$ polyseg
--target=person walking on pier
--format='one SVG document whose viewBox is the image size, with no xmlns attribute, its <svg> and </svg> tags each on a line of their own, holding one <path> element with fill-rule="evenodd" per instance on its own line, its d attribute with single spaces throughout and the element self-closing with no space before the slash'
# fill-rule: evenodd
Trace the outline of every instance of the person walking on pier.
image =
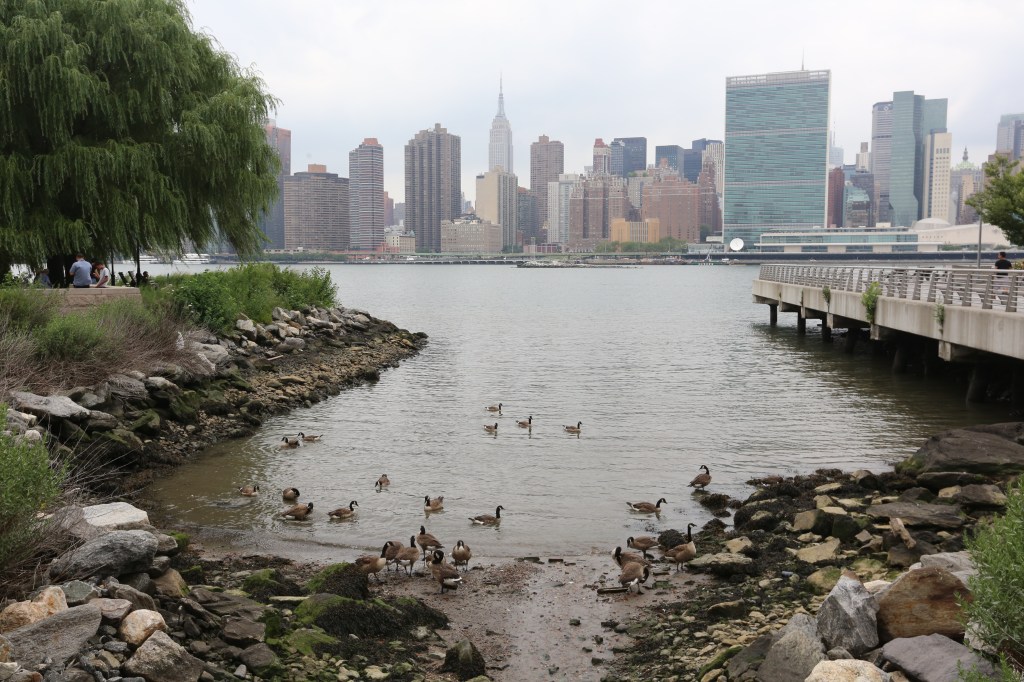
<svg viewBox="0 0 1024 682">
<path fill-rule="evenodd" d="M 1006 257 L 1006 253 L 1007 252 L 1003 251 L 998 252 L 998 257 L 994 264 L 994 268 L 998 270 L 1011 270 L 1013 266 L 1012 262 Z"/>
</svg>

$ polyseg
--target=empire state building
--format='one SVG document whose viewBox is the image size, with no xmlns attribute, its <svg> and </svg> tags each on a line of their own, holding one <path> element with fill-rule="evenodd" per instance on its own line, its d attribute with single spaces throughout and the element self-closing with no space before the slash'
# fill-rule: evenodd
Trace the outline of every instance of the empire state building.
<svg viewBox="0 0 1024 682">
<path fill-rule="evenodd" d="M 513 156 L 512 133 L 510 123 L 505 114 L 502 85 L 499 80 L 498 111 L 492 122 L 490 133 L 488 170 L 492 171 L 499 168 L 508 173 L 514 173 L 513 164 Z"/>
</svg>

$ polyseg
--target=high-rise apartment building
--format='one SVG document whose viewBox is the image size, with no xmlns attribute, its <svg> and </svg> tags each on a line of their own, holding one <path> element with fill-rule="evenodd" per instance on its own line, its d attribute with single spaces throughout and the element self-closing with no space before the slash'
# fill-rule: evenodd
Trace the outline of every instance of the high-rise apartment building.
<svg viewBox="0 0 1024 682">
<path fill-rule="evenodd" d="M 555 140 L 551 140 L 545 135 L 541 135 L 536 142 L 531 143 L 530 174 L 530 190 L 537 196 L 538 218 L 537 216 L 538 227 L 543 228 L 544 224 L 548 217 L 548 191 L 549 183 L 558 181 L 560 175 L 564 174 L 564 146 L 562 142 Z"/>
<path fill-rule="evenodd" d="M 476 215 L 481 219 L 500 226 L 502 230 L 502 250 L 508 251 L 517 244 L 518 215 L 518 180 L 514 174 L 501 170 L 492 170 L 476 176 Z"/>
<path fill-rule="evenodd" d="M 891 223 L 896 226 L 911 226 L 917 220 L 924 217 L 923 201 L 925 193 L 924 182 L 926 160 L 925 155 L 926 140 L 931 132 L 945 132 L 947 99 L 928 99 L 911 91 L 893 92 L 892 109 L 892 137 L 889 173 L 889 204 L 891 208 Z"/>
<path fill-rule="evenodd" d="M 718 167 L 709 151 L 705 149 L 704 166 L 698 178 L 697 186 L 699 199 L 698 218 L 699 229 L 698 238 L 704 233 L 711 235 L 722 235 L 722 220 L 721 203 L 719 198 L 720 194 L 716 187 L 716 178 L 719 174 Z"/>
<path fill-rule="evenodd" d="M 656 153 L 655 162 L 655 167 L 661 167 L 663 162 L 667 163 L 668 167 L 676 171 L 682 175 L 683 173 L 685 148 L 677 145 L 660 145 L 655 148 Z"/>
<path fill-rule="evenodd" d="M 625 146 L 621 140 L 615 139 L 609 145 L 609 173 L 618 177 L 627 177 L 623 171 L 625 154 Z"/>
<path fill-rule="evenodd" d="M 389 197 L 388 193 L 385 191 L 383 195 L 384 201 L 384 212 L 383 214 L 385 227 L 396 225 L 398 224 L 395 217 L 395 203 L 393 199 Z"/>
<path fill-rule="evenodd" d="M 1014 149 L 1014 142 L 1015 124 L 1018 122 L 1024 122 L 1024 113 L 1002 115 L 997 126 L 996 143 L 996 153 L 1011 155 Z"/>
<path fill-rule="evenodd" d="M 729 77 L 726 83 L 726 119 L 723 240 L 728 245 L 733 238 L 742 238 L 748 247 L 756 244 L 761 234 L 775 228 L 805 229 L 826 224 L 828 133 L 831 75 L 829 70 L 803 71 Z"/>
<path fill-rule="evenodd" d="M 513 160 L 513 145 L 511 125 L 504 112 L 503 84 L 499 81 L 498 111 L 492 122 L 490 132 L 488 169 L 492 171 L 500 168 L 509 173 L 514 173 Z"/>
<path fill-rule="evenodd" d="M 629 201 L 626 196 L 626 185 L 623 179 L 605 174 L 592 176 L 574 187 L 569 200 L 569 222 L 567 246 L 570 250 L 583 251 L 591 251 L 598 242 L 609 239 L 611 221 L 617 218 L 627 218 Z"/>
<path fill-rule="evenodd" d="M 540 242 L 541 227 L 537 219 L 539 214 L 536 193 L 523 187 L 518 187 L 518 201 L 517 220 L 518 228 L 522 235 L 525 244 Z"/>
<path fill-rule="evenodd" d="M 415 232 L 417 250 L 425 252 L 439 252 L 441 248 L 440 224 L 444 220 L 452 220 L 462 214 L 461 165 L 461 138 L 450 133 L 438 123 L 431 129 L 426 129 L 416 134 L 405 147 L 405 230 Z"/>
<path fill-rule="evenodd" d="M 722 142 L 718 140 L 710 140 L 703 138 L 698 140 L 693 140 L 691 144 L 691 148 L 683 150 L 683 157 L 682 164 L 680 168 L 680 175 L 691 182 L 696 183 L 699 175 L 703 167 L 703 160 L 705 152 L 708 148 L 716 145 L 721 146 Z"/>
<path fill-rule="evenodd" d="M 827 211 L 826 227 L 843 227 L 844 202 L 845 194 L 845 176 L 842 166 L 831 168 L 828 174 Z"/>
<path fill-rule="evenodd" d="M 870 154 L 868 142 L 860 142 L 860 151 L 857 153 L 856 158 L 855 168 L 857 172 L 870 172 L 871 155 Z"/>
<path fill-rule="evenodd" d="M 546 194 L 548 203 L 547 222 L 548 228 L 547 239 L 548 243 L 567 244 L 569 239 L 570 199 L 577 186 L 582 185 L 583 177 L 578 174 L 560 174 L 557 180 L 549 183 Z"/>
<path fill-rule="evenodd" d="M 267 239 L 267 248 L 278 249 L 285 248 L 284 187 L 284 179 L 291 174 L 291 131 L 277 126 L 276 121 L 271 119 L 266 121 L 264 127 L 268 144 L 275 150 L 280 161 L 280 168 L 276 178 L 278 190 L 278 194 L 268 211 L 260 216 L 259 225 Z"/>
<path fill-rule="evenodd" d="M 874 201 L 875 184 L 873 175 L 869 172 L 856 171 L 846 179 L 844 191 L 844 212 L 843 223 L 845 227 L 870 227 L 876 224 L 875 216 Z"/>
<path fill-rule="evenodd" d="M 952 135 L 947 132 L 933 131 L 926 134 L 924 146 L 921 210 L 920 218 L 935 218 L 950 222 L 950 182 Z"/>
<path fill-rule="evenodd" d="M 700 243 L 700 199 L 698 185 L 694 184 L 674 173 L 665 173 L 659 176 L 655 176 L 652 182 L 643 187 L 642 210 L 641 215 L 643 220 L 659 220 L 661 236 L 683 240 L 691 244 Z"/>
<path fill-rule="evenodd" d="M 351 228 L 351 248 L 357 250 L 375 250 L 383 242 L 384 234 L 386 201 L 383 186 L 383 148 L 375 138 L 366 138 L 360 145 L 349 153 L 349 212 Z"/>
<path fill-rule="evenodd" d="M 724 184 L 724 142 L 717 140 L 706 141 L 702 155 L 702 161 L 701 172 L 703 172 L 709 161 L 714 164 L 713 177 L 715 190 L 720 197 L 722 193 Z"/>
<path fill-rule="evenodd" d="M 349 192 L 349 180 L 328 172 L 325 165 L 310 164 L 307 171 L 296 173 L 284 179 L 285 248 L 291 250 L 300 249 L 310 251 L 342 251 L 350 249 Z"/>
<path fill-rule="evenodd" d="M 872 197 L 876 224 L 891 224 L 891 208 L 889 200 L 893 121 L 893 102 L 880 102 L 873 105 L 872 112 L 872 133 L 870 159 L 870 170 L 875 184 Z"/>
<path fill-rule="evenodd" d="M 591 171 L 592 175 L 597 176 L 610 174 L 611 166 L 611 148 L 600 138 L 596 138 L 593 149 L 593 163 Z"/>
<path fill-rule="evenodd" d="M 646 170 L 647 166 L 647 139 L 644 137 L 625 137 L 621 138 L 614 138 L 613 143 L 620 142 L 623 146 L 623 157 L 621 171 L 613 174 L 617 174 L 621 177 L 627 177 L 632 173 Z"/>
</svg>

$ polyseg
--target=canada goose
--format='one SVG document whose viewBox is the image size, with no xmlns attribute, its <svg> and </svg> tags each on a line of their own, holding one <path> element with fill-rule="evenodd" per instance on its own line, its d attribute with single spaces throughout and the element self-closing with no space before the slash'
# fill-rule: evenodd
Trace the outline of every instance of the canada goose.
<svg viewBox="0 0 1024 682">
<path fill-rule="evenodd" d="M 667 502 L 666 498 L 661 498 L 654 504 L 645 501 L 637 502 L 626 502 L 631 511 L 645 513 L 660 513 L 660 505 Z"/>
<path fill-rule="evenodd" d="M 639 537 L 629 537 L 627 540 L 627 546 L 641 551 L 645 559 L 649 559 L 647 552 L 652 548 L 658 545 L 658 541 L 654 538 L 649 536 L 641 536 Z"/>
<path fill-rule="evenodd" d="M 469 520 L 476 525 L 495 525 L 499 524 L 501 520 L 500 513 L 504 507 L 500 505 L 496 507 L 495 515 L 485 514 L 479 515 L 475 517 L 470 517 Z"/>
<path fill-rule="evenodd" d="M 397 564 L 397 556 L 404 546 L 404 542 L 401 540 L 390 540 L 391 544 L 385 554 L 388 564 Z"/>
<path fill-rule="evenodd" d="M 390 480 L 386 473 L 384 473 L 376 480 L 375 486 L 377 489 L 381 489 L 390 485 Z"/>
<path fill-rule="evenodd" d="M 486 432 L 497 434 L 498 424 L 497 422 L 492 425 L 486 424 L 483 427 Z"/>
<path fill-rule="evenodd" d="M 284 436 L 281 440 L 280 448 L 285 449 L 292 449 L 300 447 L 302 441 L 298 438 L 291 438 Z"/>
<path fill-rule="evenodd" d="M 298 437 L 304 442 L 317 442 L 321 440 L 324 434 L 316 435 L 307 435 L 302 432 L 298 432 Z"/>
<path fill-rule="evenodd" d="M 648 563 L 641 555 L 633 552 L 623 552 L 621 546 L 617 546 L 613 554 L 613 559 L 618 566 L 622 567 L 628 563 L 638 563 L 642 565 L 647 565 Z"/>
<path fill-rule="evenodd" d="M 582 422 L 580 421 L 575 426 L 569 425 L 564 425 L 563 428 L 566 432 L 573 434 L 577 434 L 581 433 Z"/>
<path fill-rule="evenodd" d="M 420 550 L 416 547 L 415 536 L 411 536 L 409 546 L 400 546 L 394 557 L 394 563 L 398 566 L 402 566 L 404 563 L 407 574 L 411 577 L 413 566 L 420 557 Z"/>
<path fill-rule="evenodd" d="M 700 468 L 704 470 L 704 472 L 696 476 L 689 484 L 690 487 L 697 487 L 703 490 L 711 481 L 711 476 L 708 467 L 702 464 Z"/>
<path fill-rule="evenodd" d="M 366 555 L 358 557 L 354 562 L 357 570 L 362 573 L 368 576 L 372 573 L 377 580 L 381 583 L 378 572 L 385 568 L 387 561 L 385 554 L 391 545 L 391 541 L 386 541 L 383 546 L 379 556 L 373 555 Z"/>
<path fill-rule="evenodd" d="M 517 420 L 517 426 L 524 428 L 532 428 L 532 414 L 525 420 Z"/>
<path fill-rule="evenodd" d="M 256 496 L 259 492 L 260 489 L 258 485 L 247 485 L 240 488 L 238 490 L 240 494 L 247 497 L 251 497 Z"/>
<path fill-rule="evenodd" d="M 300 495 L 300 491 L 296 488 L 291 487 L 285 488 L 282 492 L 282 498 L 287 501 L 295 501 Z"/>
<path fill-rule="evenodd" d="M 443 505 L 444 497 L 440 496 L 432 499 L 427 494 L 424 498 L 424 510 L 427 512 L 434 512 L 443 510 L 444 506 Z"/>
<path fill-rule="evenodd" d="M 641 585 L 650 578 L 650 567 L 634 562 L 627 562 L 623 567 L 618 579 L 620 584 L 631 592 L 642 594 Z"/>
<path fill-rule="evenodd" d="M 695 558 L 697 554 L 695 544 L 692 537 L 691 528 L 697 524 L 692 523 L 687 524 L 687 542 L 676 546 L 670 549 L 665 551 L 665 557 L 677 565 L 677 570 L 681 570 L 683 564 Z"/>
<path fill-rule="evenodd" d="M 424 526 L 420 526 L 420 534 L 416 536 L 416 542 L 423 551 L 423 558 L 426 562 L 426 552 L 430 549 L 443 549 L 443 546 L 436 537 L 431 534 L 427 533 Z"/>
<path fill-rule="evenodd" d="M 347 507 L 341 507 L 327 513 L 329 517 L 337 519 L 346 519 L 354 517 L 355 513 L 354 508 L 360 505 L 353 499 Z"/>
<path fill-rule="evenodd" d="M 468 571 L 468 563 L 472 556 L 471 548 L 461 540 L 458 540 L 456 545 L 452 552 L 453 563 L 457 569 L 458 565 L 463 565 Z"/>
<path fill-rule="evenodd" d="M 433 554 L 431 565 L 431 572 L 433 577 L 440 584 L 440 591 L 443 595 L 445 588 L 455 590 L 462 581 L 462 578 L 456 568 L 446 562 L 442 551 L 436 550 Z"/>
<path fill-rule="evenodd" d="M 291 518 L 295 520 L 303 520 L 312 512 L 314 504 L 310 501 L 307 505 L 299 504 L 283 512 L 282 516 L 286 518 Z"/>
<path fill-rule="evenodd" d="M 485 410 L 492 412 L 496 412 L 500 414 L 502 409 L 502 403 L 499 403 L 495 405 L 486 406 Z"/>
</svg>

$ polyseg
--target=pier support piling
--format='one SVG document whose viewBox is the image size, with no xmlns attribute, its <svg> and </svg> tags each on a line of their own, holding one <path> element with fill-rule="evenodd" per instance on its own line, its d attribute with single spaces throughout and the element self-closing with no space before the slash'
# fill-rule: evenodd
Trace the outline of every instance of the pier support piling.
<svg viewBox="0 0 1024 682">
<path fill-rule="evenodd" d="M 858 334 L 859 336 L 859 330 L 855 328 L 849 328 L 847 331 L 844 341 L 844 352 L 847 354 L 853 354 L 855 350 Z"/>
<path fill-rule="evenodd" d="M 806 326 L 807 318 L 802 315 L 803 314 L 798 314 L 797 323 L 797 333 L 800 335 L 806 335 Z"/>
<path fill-rule="evenodd" d="M 892 373 L 897 374 L 902 374 L 906 372 L 908 367 L 910 354 L 907 344 L 902 342 L 897 344 L 894 353 L 892 363 Z"/>
<path fill-rule="evenodd" d="M 989 367 L 983 363 L 976 363 L 972 369 L 971 376 L 966 398 L 967 402 L 985 402 L 990 381 L 990 374 Z"/>
<path fill-rule="evenodd" d="M 778 304 L 769 304 L 770 318 L 769 322 L 771 327 L 776 327 L 778 322 Z"/>
<path fill-rule="evenodd" d="M 832 342 L 832 329 L 823 322 L 821 326 L 821 338 L 823 342 Z"/>
</svg>

